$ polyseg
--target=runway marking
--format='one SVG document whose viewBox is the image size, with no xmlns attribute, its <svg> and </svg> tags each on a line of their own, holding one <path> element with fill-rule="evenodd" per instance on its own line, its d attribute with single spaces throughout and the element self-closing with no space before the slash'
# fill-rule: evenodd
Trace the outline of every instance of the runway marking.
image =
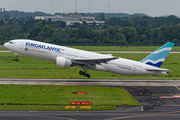
<svg viewBox="0 0 180 120">
<path fill-rule="evenodd" d="M 159 115 L 169 114 L 180 113 L 180 111 L 174 111 L 172 112 L 163 112 L 155 114 L 149 114 L 143 115 L 131 116 L 119 117 L 115 118 L 105 119 L 106 120 L 115 120 L 122 119 L 132 118 L 136 118 L 140 117 L 138 118 L 146 117 L 150 117 L 154 116 Z"/>
<path fill-rule="evenodd" d="M 105 119 L 106 120 L 111 120 L 122 119 L 133 118 L 140 117 L 144 117 L 146 115 L 140 115 L 138 116 L 128 116 L 115 118 Z"/>
<path fill-rule="evenodd" d="M 180 89 L 176 84 L 175 86 L 179 91 Z"/>
<path fill-rule="evenodd" d="M 51 116 L 47 116 L 37 115 L 33 115 L 21 114 L 0 114 L 1 115 L 13 115 L 20 116 L 18 115 L 25 116 L 32 116 L 41 117 L 52 118 L 56 118 L 70 120 L 77 120 L 75 119 L 62 117 Z"/>
<path fill-rule="evenodd" d="M 180 106 L 180 105 L 162 105 L 165 106 Z"/>
<path fill-rule="evenodd" d="M 151 94 L 151 96 L 170 96 L 175 95 L 180 96 L 180 94 Z"/>
</svg>

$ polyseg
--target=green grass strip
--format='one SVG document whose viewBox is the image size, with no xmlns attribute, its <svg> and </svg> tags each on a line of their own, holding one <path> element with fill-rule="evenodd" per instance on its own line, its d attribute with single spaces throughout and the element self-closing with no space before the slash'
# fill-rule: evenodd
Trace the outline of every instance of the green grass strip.
<svg viewBox="0 0 180 120">
<path fill-rule="evenodd" d="M 73 109 L 66 109 L 65 106 L 58 106 L 42 105 L 0 105 L 0 110 L 28 110 L 41 111 L 39 110 L 44 111 L 72 111 L 76 110 L 81 111 L 90 111 L 105 110 L 115 110 L 116 108 L 116 106 L 91 106 L 91 109 L 82 109 L 81 106 L 75 106 L 75 108 Z"/>
<path fill-rule="evenodd" d="M 156 50 L 160 47 L 162 46 L 67 46 L 69 47 L 77 49 L 85 50 L 90 51 L 154 51 Z M 172 50 L 173 51 L 180 51 L 180 46 L 174 46 Z M 8 49 L 2 46 L 1 48 L 0 46 L 0 50 L 8 50 Z"/>
<path fill-rule="evenodd" d="M 87 86 L 63 86 L 43 85 L 0 85 L 0 110 L 60 110 L 60 109 L 64 110 L 66 108 L 63 106 L 70 106 L 71 101 L 90 101 L 93 103 L 90 105 L 84 105 L 87 106 L 92 106 L 92 109 L 96 110 L 107 109 L 114 109 L 116 105 L 117 106 L 139 106 L 139 103 L 124 89 L 107 87 Z M 82 91 L 87 93 L 85 94 L 71 94 L 74 92 L 78 92 L 76 91 Z M 79 109 L 79 106 L 84 106 L 82 105 L 78 105 L 77 109 Z"/>
<path fill-rule="evenodd" d="M 79 75 L 79 71 L 83 69 L 82 68 L 76 67 L 66 68 L 62 68 L 55 65 L 55 62 L 39 59 L 30 57 L 26 57 L 21 55 L 19 57 L 19 61 L 15 63 L 15 55 L 12 53 L 0 53 L 0 78 L 25 78 L 54 79 L 87 79 L 83 76 Z M 170 74 L 168 75 L 156 75 L 158 76 L 148 75 L 143 76 L 141 75 L 121 75 L 105 72 L 92 70 L 88 70 L 88 72 L 91 76 L 91 79 L 136 79 L 143 80 L 141 79 L 168 80 L 179 80 L 180 78 L 180 74 L 179 76 L 180 70 L 180 54 L 176 54 L 170 53 L 162 65 L 161 68 L 165 68 L 171 70 Z M 132 60 L 139 61 L 149 55 L 150 54 L 144 53 L 114 53 L 113 56 L 130 59 Z"/>
</svg>

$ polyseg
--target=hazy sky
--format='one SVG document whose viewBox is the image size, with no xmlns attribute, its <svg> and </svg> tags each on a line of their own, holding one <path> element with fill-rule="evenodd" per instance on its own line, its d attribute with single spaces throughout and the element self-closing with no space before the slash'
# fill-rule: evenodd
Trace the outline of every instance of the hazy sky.
<svg viewBox="0 0 180 120">
<path fill-rule="evenodd" d="M 152 16 L 173 15 L 179 15 L 180 17 L 180 0 L 77 0 L 77 8 L 77 12 L 104 12 L 108 13 L 108 3 L 109 5 L 109 12 L 112 13 L 126 13 L 130 14 L 137 13 L 144 13 L 148 15 Z M 75 12 L 75 2 L 76 0 L 0 0 L 0 7 L 2 8 L 6 8 L 6 10 L 14 10 L 30 12 L 39 11 L 50 13 L 60 12 L 60 13 L 64 12 L 66 13 L 71 12 Z"/>
</svg>

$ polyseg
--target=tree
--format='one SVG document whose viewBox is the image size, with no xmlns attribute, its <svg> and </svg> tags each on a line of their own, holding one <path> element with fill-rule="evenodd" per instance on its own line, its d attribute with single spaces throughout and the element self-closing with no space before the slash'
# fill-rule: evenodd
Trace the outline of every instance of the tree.
<svg viewBox="0 0 180 120">
<path fill-rule="evenodd" d="M 123 33 L 126 37 L 128 43 L 134 42 L 133 39 L 134 35 L 137 34 L 136 29 L 133 27 L 124 27 L 123 29 Z"/>
<path fill-rule="evenodd" d="M 147 40 L 147 36 L 145 34 L 141 34 L 140 39 L 141 42 Z"/>
<path fill-rule="evenodd" d="M 174 43 L 179 43 L 179 40 L 175 38 L 171 41 Z"/>
<path fill-rule="evenodd" d="M 72 25 L 70 26 L 73 28 L 78 28 L 82 25 L 81 24 L 76 22 L 77 23 L 75 23 Z"/>
<path fill-rule="evenodd" d="M 104 14 L 103 14 L 100 20 L 101 21 L 105 21 L 105 17 Z"/>
<path fill-rule="evenodd" d="M 108 29 L 109 36 L 112 40 L 113 39 L 116 33 L 116 30 L 114 26 L 109 26 Z"/>
<path fill-rule="evenodd" d="M 122 46 L 128 46 L 128 43 L 126 41 L 122 40 L 118 41 L 118 44 Z"/>
<path fill-rule="evenodd" d="M 40 40 L 44 40 L 52 37 L 52 33 L 54 29 L 55 28 L 52 28 L 48 25 L 44 26 L 41 30 L 42 31 L 38 33 L 38 37 L 43 38 Z"/>
<path fill-rule="evenodd" d="M 121 18 L 114 17 L 112 18 L 107 20 L 106 24 L 111 26 L 118 25 L 116 24 L 121 23 L 120 20 L 121 22 Z"/>
<path fill-rule="evenodd" d="M 29 33 L 29 37 L 28 38 L 32 39 L 38 35 L 41 30 L 41 27 L 37 27 L 33 29 L 31 29 L 31 31 Z"/>
<path fill-rule="evenodd" d="M 5 21 L 10 21 L 11 19 L 8 13 L 6 16 L 5 14 Z"/>
<path fill-rule="evenodd" d="M 8 23 L 8 24 L 12 24 L 13 22 L 13 20 L 11 18 L 9 22 Z"/>
<path fill-rule="evenodd" d="M 134 22 L 131 20 L 123 20 L 120 25 L 122 27 L 134 27 Z"/>
<path fill-rule="evenodd" d="M 153 39 L 157 39 L 160 32 L 161 32 L 159 28 L 154 28 L 152 32 L 153 32 Z"/>
<path fill-rule="evenodd" d="M 29 33 L 20 33 L 22 34 L 18 34 L 17 39 L 28 39 Z"/>
<path fill-rule="evenodd" d="M 95 19 L 97 20 L 104 21 L 105 21 L 105 18 L 104 13 L 98 13 L 98 14 Z"/>
<path fill-rule="evenodd" d="M 78 30 L 77 33 L 77 38 L 87 38 L 87 27 L 86 27 L 82 25 L 81 25 Z"/>
<path fill-rule="evenodd" d="M 87 24 L 85 20 L 84 22 L 83 20 L 82 25 L 87 27 Z"/>
<path fill-rule="evenodd" d="M 136 33 L 133 37 L 134 43 L 138 43 L 136 42 L 140 41 L 138 33 L 137 35 Z"/>
<path fill-rule="evenodd" d="M 0 25 L 4 25 L 4 21 L 2 19 L 0 22 Z"/>
<path fill-rule="evenodd" d="M 173 36 L 173 40 L 175 38 L 180 39 L 180 24 L 178 24 L 174 26 Z"/>
</svg>

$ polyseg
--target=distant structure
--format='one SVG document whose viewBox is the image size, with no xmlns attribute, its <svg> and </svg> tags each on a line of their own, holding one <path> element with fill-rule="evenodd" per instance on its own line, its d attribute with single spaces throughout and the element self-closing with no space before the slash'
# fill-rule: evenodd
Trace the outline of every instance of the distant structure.
<svg viewBox="0 0 180 120">
<path fill-rule="evenodd" d="M 3 14 L 4 12 L 3 16 L 3 20 L 5 23 L 5 8 L 3 8 Z"/>
<path fill-rule="evenodd" d="M 51 0 L 51 13 L 53 16 L 53 0 Z"/>
<path fill-rule="evenodd" d="M 5 8 L 1 9 L 3 8 L 0 8 L 0 22 L 2 19 L 5 23 Z M 3 11 L 2 12 L 2 10 L 3 10 Z"/>
<path fill-rule="evenodd" d="M 2 19 L 2 8 L 0 8 L 0 22 Z"/>
<path fill-rule="evenodd" d="M 75 0 L 75 11 L 77 14 L 77 0 Z"/>
<path fill-rule="evenodd" d="M 87 25 L 92 25 L 93 23 L 97 24 L 95 25 L 104 24 L 104 21 L 97 21 L 93 18 L 95 17 L 82 17 L 82 15 L 78 14 L 58 14 L 60 15 L 50 16 L 35 16 L 35 19 L 39 19 L 46 20 L 51 19 L 53 21 L 62 21 L 66 22 L 66 25 L 74 25 L 74 23 L 78 23 L 83 24 L 81 23 L 86 22 Z"/>
</svg>

